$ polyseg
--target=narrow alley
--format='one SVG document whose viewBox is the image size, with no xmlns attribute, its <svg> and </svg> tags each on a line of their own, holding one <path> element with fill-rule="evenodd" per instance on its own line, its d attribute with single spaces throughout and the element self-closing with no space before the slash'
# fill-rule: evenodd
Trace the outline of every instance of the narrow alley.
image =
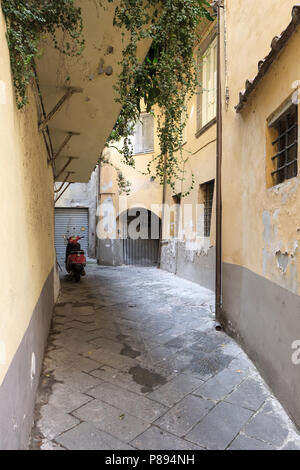
<svg viewBox="0 0 300 470">
<path fill-rule="evenodd" d="M 32 433 L 31 448 L 45 450 L 74 449 L 121 450 L 130 449 L 183 450 L 206 449 L 300 449 L 300 437 L 281 406 L 264 383 L 258 372 L 238 345 L 221 331 L 216 331 L 213 312 L 214 296 L 210 290 L 155 268 L 119 267 L 103 267 L 89 263 L 87 276 L 79 285 L 62 278 L 62 291 L 56 307 L 39 389 L 35 413 L 35 425 Z"/>
</svg>

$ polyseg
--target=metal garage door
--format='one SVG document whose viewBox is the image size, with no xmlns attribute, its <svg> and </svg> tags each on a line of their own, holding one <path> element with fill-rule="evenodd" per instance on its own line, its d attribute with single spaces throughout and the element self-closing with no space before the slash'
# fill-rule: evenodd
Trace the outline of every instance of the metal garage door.
<svg viewBox="0 0 300 470">
<path fill-rule="evenodd" d="M 144 208 L 134 208 L 133 211 L 135 214 L 130 216 L 127 212 L 123 217 L 122 222 L 123 228 L 125 231 L 124 235 L 126 234 L 130 235 L 130 225 L 138 219 L 139 225 L 138 225 L 141 238 L 134 239 L 129 236 L 123 239 L 123 261 L 125 265 L 148 266 L 155 266 L 158 264 L 159 250 L 160 242 L 158 238 L 151 238 L 153 234 L 153 231 L 156 227 L 157 236 L 159 236 L 160 218 L 150 211 Z"/>
<path fill-rule="evenodd" d="M 123 240 L 123 247 L 124 265 L 150 266 L 155 266 L 158 264 L 159 248 L 159 240 L 145 240 L 141 239 L 133 240 L 129 238 Z"/>
<path fill-rule="evenodd" d="M 85 236 L 80 242 L 82 248 L 88 256 L 89 227 L 88 225 L 89 213 L 88 209 L 68 208 L 55 208 L 55 245 L 58 261 L 61 267 L 64 267 L 66 244 L 64 239 L 64 235 L 68 236 Z"/>
</svg>

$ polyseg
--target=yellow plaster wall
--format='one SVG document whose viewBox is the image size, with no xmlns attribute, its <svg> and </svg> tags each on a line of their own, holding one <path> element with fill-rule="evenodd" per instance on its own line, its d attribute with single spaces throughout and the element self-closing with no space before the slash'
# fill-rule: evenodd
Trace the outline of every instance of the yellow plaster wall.
<svg viewBox="0 0 300 470">
<path fill-rule="evenodd" d="M 216 124 L 211 125 L 207 130 L 197 137 L 197 95 L 194 95 L 188 103 L 188 118 L 186 128 L 184 132 L 186 139 L 183 149 L 182 158 L 187 160 L 185 167 L 186 174 L 183 181 L 177 181 L 175 192 L 182 193 L 189 190 L 193 174 L 195 181 L 194 186 L 189 195 L 182 199 L 182 204 L 193 204 L 193 209 L 190 221 L 195 232 L 196 230 L 197 220 L 195 207 L 198 202 L 199 186 L 215 178 L 216 168 Z M 128 207 L 145 207 L 150 210 L 152 205 L 160 205 L 162 202 L 162 195 L 163 187 L 156 181 L 150 183 L 150 175 L 144 176 L 142 173 L 146 172 L 148 163 L 152 160 L 153 155 L 159 154 L 159 142 L 156 130 L 154 133 L 154 150 L 153 154 L 140 154 L 135 156 L 136 167 L 132 168 L 126 165 L 121 162 L 121 156 L 115 147 L 104 151 L 114 165 L 121 169 L 124 175 L 132 184 L 132 189 L 130 194 L 127 198 L 126 196 Z M 108 166 L 103 166 L 101 174 L 101 198 L 102 202 L 108 197 L 113 197 L 114 205 L 118 213 L 118 204 L 119 198 L 118 189 L 116 181 L 116 171 L 112 168 Z M 215 246 L 215 202 L 214 200 L 210 245 Z M 166 204 L 172 207 L 174 203 L 172 198 L 174 191 L 167 185 L 166 200 Z M 154 212 L 161 216 L 161 213 L 158 213 L 154 207 Z M 197 56 L 197 49 L 195 49 L 195 60 Z M 215 26 L 209 25 L 209 30 Z M 189 223 L 188 219 L 184 223 Z"/>
<path fill-rule="evenodd" d="M 123 163 L 121 155 L 116 148 L 112 147 L 104 150 L 105 155 L 115 167 L 120 169 L 125 177 L 131 184 L 131 190 L 128 196 L 121 195 L 121 198 L 126 198 L 127 208 L 144 207 L 149 210 L 153 209 L 156 214 L 160 215 L 158 211 L 151 205 L 160 205 L 162 202 L 162 185 L 157 181 L 151 181 L 150 176 L 147 172 L 147 168 L 154 155 L 159 153 L 159 144 L 156 129 L 156 121 L 154 124 L 154 153 L 148 153 L 135 155 L 135 168 Z M 102 203 L 108 197 L 112 197 L 117 215 L 123 209 L 121 201 L 121 207 L 119 207 L 119 189 L 117 183 L 117 171 L 109 165 L 104 165 L 101 171 L 101 186 L 100 191 L 102 195 L 101 198 Z M 152 164 L 153 171 L 151 174 L 156 175 Z"/>
<path fill-rule="evenodd" d="M 53 180 L 51 167 L 47 166 L 47 156 L 42 137 L 37 128 L 38 119 L 34 95 L 30 91 L 30 104 L 22 111 L 17 111 L 11 76 L 9 55 L 5 35 L 5 24 L 2 12 L 0 12 L 0 140 L 1 193 L 0 204 L 1 223 L 0 228 L 1 268 L 0 301 L 0 384 L 1 384 L 17 349 L 29 324 L 34 309 L 44 284 L 54 264 L 53 216 Z"/>
<path fill-rule="evenodd" d="M 185 167 L 185 176 L 183 181 L 178 181 L 176 185 L 176 193 L 184 193 L 190 191 L 189 194 L 182 199 L 182 206 L 185 204 L 192 204 L 194 209 L 198 202 L 199 189 L 200 185 L 209 181 L 215 179 L 216 169 L 216 124 L 213 124 L 204 132 L 197 137 L 197 95 L 195 94 L 188 103 L 188 118 L 185 131 L 186 141 L 183 147 L 182 158 L 187 160 Z M 210 243 L 213 247 L 215 244 L 215 226 L 216 222 L 215 215 L 215 200 L 214 200 L 212 220 Z M 173 204 L 172 197 L 174 193 L 168 186 L 166 201 L 170 206 Z M 197 223 L 196 216 L 196 211 L 193 210 L 191 219 L 193 232 L 196 232 L 196 227 Z M 194 187 L 190 189 L 192 175 L 194 178 Z M 195 59 L 196 57 L 196 49 L 195 51 Z M 184 223 L 188 223 L 188 219 Z"/>
<path fill-rule="evenodd" d="M 269 144 L 267 137 L 267 118 L 291 95 L 293 82 L 300 78 L 299 54 L 300 50 L 300 32 L 294 34 L 276 62 L 272 66 L 245 107 L 241 114 L 236 114 L 234 107 L 238 101 L 238 94 L 245 88 L 245 80 L 254 78 L 257 72 L 257 62 L 268 54 L 272 38 L 282 32 L 290 22 L 294 1 L 264 0 L 262 15 L 260 0 L 245 1 L 239 0 L 226 0 L 227 8 L 226 15 L 227 41 L 225 50 L 223 42 L 223 86 L 226 77 L 224 66 L 225 51 L 227 58 L 227 81 L 230 97 L 229 107 L 223 114 L 223 261 L 243 266 L 269 279 L 295 293 L 300 293 L 299 277 L 300 271 L 298 246 L 300 235 L 300 201 L 299 176 L 273 188 L 268 188 L 267 179 L 267 151 Z M 288 267 L 284 269 L 284 261 L 288 256 Z"/>
</svg>

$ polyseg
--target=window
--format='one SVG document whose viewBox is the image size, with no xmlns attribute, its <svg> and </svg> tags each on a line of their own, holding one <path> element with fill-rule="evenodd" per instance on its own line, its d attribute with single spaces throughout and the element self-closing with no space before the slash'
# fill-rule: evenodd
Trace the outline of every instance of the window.
<svg viewBox="0 0 300 470">
<path fill-rule="evenodd" d="M 204 207 L 203 218 L 203 233 L 204 237 L 210 237 L 211 229 L 212 211 L 213 207 L 214 189 L 215 182 L 216 181 L 212 180 L 208 182 L 200 185 L 199 202 L 201 205 L 202 203 Z"/>
<path fill-rule="evenodd" d="M 275 139 L 272 143 L 272 154 L 271 159 L 273 164 L 271 169 L 272 185 L 274 186 L 296 176 L 298 172 L 298 163 L 297 159 L 298 153 L 298 106 L 294 104 L 289 106 L 287 110 L 283 111 L 279 117 L 268 126 L 274 130 L 274 134 Z"/>
<path fill-rule="evenodd" d="M 198 95 L 197 110 L 197 132 L 216 117 L 217 93 L 217 39 L 214 39 L 206 49 L 204 53 L 202 48 L 199 48 L 198 53 L 199 75 L 200 73 L 199 79 L 201 87 L 201 91 Z"/>
<path fill-rule="evenodd" d="M 180 233 L 180 226 L 181 206 L 181 201 L 182 197 L 180 192 L 177 194 L 172 196 L 173 206 L 171 213 L 170 222 L 170 236 L 173 238 L 178 238 L 178 237 Z"/>
<path fill-rule="evenodd" d="M 154 151 L 154 116 L 151 114 L 145 114 L 147 113 L 141 115 L 135 126 L 135 132 L 133 138 L 133 150 L 134 154 L 145 153 L 149 153 Z"/>
</svg>

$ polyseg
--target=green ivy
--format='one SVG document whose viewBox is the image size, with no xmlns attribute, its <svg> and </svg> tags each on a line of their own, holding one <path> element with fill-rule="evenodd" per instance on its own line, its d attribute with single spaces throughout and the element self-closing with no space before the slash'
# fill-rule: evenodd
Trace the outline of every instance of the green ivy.
<svg viewBox="0 0 300 470">
<path fill-rule="evenodd" d="M 117 101 L 121 104 L 122 110 L 114 129 L 110 137 L 110 141 L 123 139 L 122 155 L 125 162 L 130 165 L 135 166 L 131 137 L 134 128 L 133 124 L 138 120 L 141 112 L 140 104 L 142 98 L 149 113 L 155 105 L 159 110 L 157 117 L 160 152 L 154 159 L 156 175 L 162 184 L 165 180 L 174 190 L 176 181 L 184 179 L 186 159 L 182 157 L 183 132 L 187 118 L 187 103 L 191 96 L 197 91 L 198 81 L 198 73 L 193 54 L 198 37 L 199 24 L 204 20 L 212 21 L 210 6 L 206 0 L 120 0 L 119 5 L 115 11 L 114 25 L 122 29 L 123 36 L 127 30 L 129 42 L 123 50 L 123 55 L 121 63 L 122 68 L 116 88 L 118 95 Z M 152 45 L 150 51 L 145 61 L 141 63 L 137 53 L 140 40 L 152 40 Z M 151 172 L 152 160 L 147 168 Z M 191 188 L 195 182 L 192 176 Z M 109 4 L 114 0 L 108 0 Z"/>
<path fill-rule="evenodd" d="M 112 163 L 109 157 L 103 153 L 102 154 L 97 163 L 97 164 L 101 166 L 108 165 L 112 167 L 116 171 L 117 175 L 117 182 L 119 190 L 119 194 L 121 195 L 123 194 L 130 195 L 132 187 L 131 182 L 128 180 L 126 178 L 122 172 L 117 166 Z"/>
<path fill-rule="evenodd" d="M 35 58 L 42 52 L 38 49 L 42 35 L 49 33 L 52 38 L 55 48 L 60 49 L 57 37 L 57 32 L 61 31 L 66 34 L 66 40 L 62 52 L 68 55 L 80 55 L 84 46 L 84 40 L 82 36 L 82 32 L 83 26 L 80 8 L 75 7 L 73 0 L 3 0 L 1 3 L 3 12 L 5 16 L 7 27 L 7 39 L 10 52 L 11 66 L 16 94 L 17 105 L 21 109 L 27 102 L 26 90 L 34 75 L 34 70 Z"/>
</svg>

